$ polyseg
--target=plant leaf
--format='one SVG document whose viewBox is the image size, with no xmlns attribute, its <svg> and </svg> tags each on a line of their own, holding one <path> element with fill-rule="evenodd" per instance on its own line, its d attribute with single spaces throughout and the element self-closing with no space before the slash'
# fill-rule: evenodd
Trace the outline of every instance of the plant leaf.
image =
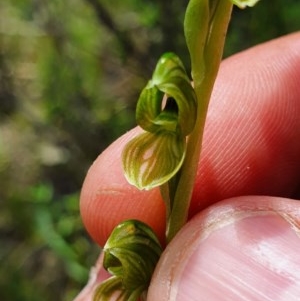
<svg viewBox="0 0 300 301">
<path fill-rule="evenodd" d="M 208 33 L 209 24 L 210 16 L 210 9 L 208 0 L 190 0 L 187 7 L 185 15 L 184 26 L 184 32 L 188 49 L 190 54 L 193 80 L 201 81 L 204 77 L 205 71 L 205 67 L 203 56 Z"/>
</svg>

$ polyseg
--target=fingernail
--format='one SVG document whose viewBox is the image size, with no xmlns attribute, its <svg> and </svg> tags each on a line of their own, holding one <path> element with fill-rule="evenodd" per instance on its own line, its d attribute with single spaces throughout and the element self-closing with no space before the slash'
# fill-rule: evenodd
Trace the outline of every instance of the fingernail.
<svg viewBox="0 0 300 301">
<path fill-rule="evenodd" d="M 226 300 L 253 301 L 269 300 L 276 301 L 300 301 L 300 241 L 299 237 L 290 224 L 283 217 L 271 213 L 266 215 L 249 216 L 222 227 L 213 231 L 204 239 L 194 249 L 177 283 L 176 291 L 176 300 L 202 301 Z"/>
</svg>

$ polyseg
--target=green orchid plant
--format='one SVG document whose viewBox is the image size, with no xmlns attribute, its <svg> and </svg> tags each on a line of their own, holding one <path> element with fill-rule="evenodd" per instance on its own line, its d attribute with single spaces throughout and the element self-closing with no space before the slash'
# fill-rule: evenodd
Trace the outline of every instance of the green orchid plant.
<svg viewBox="0 0 300 301">
<path fill-rule="evenodd" d="M 155 187 L 159 187 L 167 209 L 166 241 L 170 242 L 187 221 L 189 207 L 201 149 L 204 126 L 209 102 L 222 57 L 226 34 L 231 15 L 233 5 L 243 8 L 255 5 L 259 0 L 190 0 L 186 10 L 184 22 L 184 32 L 191 62 L 191 79 L 180 59 L 175 53 L 165 53 L 159 60 L 151 78 L 141 93 L 137 104 L 136 113 L 137 123 L 144 131 L 133 139 L 126 145 L 122 155 L 124 172 L 128 182 L 140 189 L 151 189 Z M 162 252 L 162 248 L 152 229 L 140 221 L 130 220 L 122 223 L 116 227 L 104 247 L 104 267 L 113 276 L 101 284 L 94 295 L 94 301 L 105 301 L 110 299 L 127 301 L 146 300 L 146 293 L 155 267 Z"/>
</svg>

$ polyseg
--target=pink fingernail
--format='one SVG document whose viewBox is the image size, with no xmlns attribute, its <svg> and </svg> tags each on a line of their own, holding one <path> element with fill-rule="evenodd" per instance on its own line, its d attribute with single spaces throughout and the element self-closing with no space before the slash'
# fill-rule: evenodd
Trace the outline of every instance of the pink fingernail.
<svg viewBox="0 0 300 301">
<path fill-rule="evenodd" d="M 186 265 L 178 284 L 176 300 L 215 301 L 213 300 L 232 301 L 236 300 L 243 301 L 259 301 L 263 300 L 278 301 L 300 301 L 300 238 L 285 219 L 278 215 L 271 214 L 265 215 L 258 215 L 244 218 L 214 231 L 197 246 Z"/>
</svg>

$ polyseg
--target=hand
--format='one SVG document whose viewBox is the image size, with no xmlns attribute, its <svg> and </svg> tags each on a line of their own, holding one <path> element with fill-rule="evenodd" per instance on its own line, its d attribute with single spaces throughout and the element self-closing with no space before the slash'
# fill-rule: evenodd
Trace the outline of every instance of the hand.
<svg viewBox="0 0 300 301">
<path fill-rule="evenodd" d="M 191 220 L 167 247 L 156 269 L 149 291 L 148 300 L 198 300 L 273 300 L 297 301 L 300 295 L 300 203 L 295 200 L 299 195 L 300 187 L 300 33 L 295 33 L 250 49 L 225 60 L 222 64 L 215 86 L 207 118 L 202 152 L 190 210 Z M 81 197 L 81 211 L 83 220 L 89 233 L 102 246 L 113 229 L 121 220 L 132 218 L 142 220 L 151 226 L 163 243 L 165 220 L 164 206 L 158 190 L 139 191 L 127 183 L 122 172 L 120 154 L 125 144 L 139 130 L 135 129 L 119 139 L 100 155 L 89 170 L 83 186 Z M 95 283 L 105 277 L 101 268 L 97 270 L 86 289 L 76 300 L 90 300 Z"/>
</svg>

